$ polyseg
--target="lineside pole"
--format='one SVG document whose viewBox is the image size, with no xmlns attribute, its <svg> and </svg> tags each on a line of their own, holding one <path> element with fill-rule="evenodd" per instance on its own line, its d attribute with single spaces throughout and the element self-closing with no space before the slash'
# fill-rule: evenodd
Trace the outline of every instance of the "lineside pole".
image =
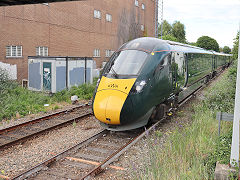
<svg viewBox="0 0 240 180">
<path fill-rule="evenodd" d="M 240 42 L 239 44 L 238 55 L 238 59 L 237 76 L 236 85 L 235 102 L 234 113 L 233 128 L 232 141 L 231 150 L 230 163 L 232 167 L 239 167 L 239 129 L 240 111 Z M 239 28 L 240 30 L 240 27 Z"/>
<path fill-rule="evenodd" d="M 163 26 L 163 0 L 162 1 L 161 14 L 161 38 L 162 40 L 162 36 Z"/>
<path fill-rule="evenodd" d="M 158 38 L 158 0 L 155 0 L 155 37 Z"/>
</svg>

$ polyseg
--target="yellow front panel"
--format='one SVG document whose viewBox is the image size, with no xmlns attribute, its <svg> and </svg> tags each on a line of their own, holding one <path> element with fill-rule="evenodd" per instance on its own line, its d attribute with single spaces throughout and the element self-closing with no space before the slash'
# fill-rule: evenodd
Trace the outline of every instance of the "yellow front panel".
<svg viewBox="0 0 240 180">
<path fill-rule="evenodd" d="M 104 123 L 111 124 L 116 124 L 114 125 L 120 124 L 120 116 L 121 110 L 130 90 L 131 90 L 132 87 L 136 79 L 113 79 L 107 78 L 103 76 L 101 80 L 95 96 L 93 108 L 95 117 L 99 120 Z"/>
<path fill-rule="evenodd" d="M 109 124 L 120 124 L 120 113 L 124 103 L 128 95 L 119 91 L 113 90 L 105 90 L 103 91 L 97 92 L 94 102 L 94 113 L 96 117 L 96 118 L 102 122 Z"/>
<path fill-rule="evenodd" d="M 113 79 L 102 76 L 99 86 L 97 90 L 98 91 L 110 89 L 113 89 L 121 91 L 127 94 L 128 94 L 136 80 L 136 78 L 128 79 Z"/>
</svg>

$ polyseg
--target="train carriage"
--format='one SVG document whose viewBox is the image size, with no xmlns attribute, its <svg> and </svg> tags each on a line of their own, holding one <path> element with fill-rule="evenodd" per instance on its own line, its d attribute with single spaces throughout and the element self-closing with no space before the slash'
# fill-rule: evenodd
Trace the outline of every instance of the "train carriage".
<svg viewBox="0 0 240 180">
<path fill-rule="evenodd" d="M 192 92 L 215 75 L 217 71 L 223 68 L 230 64 L 229 56 L 223 54 L 205 50 L 201 48 L 174 42 L 161 40 L 156 38 L 145 37 L 133 40 L 121 46 L 111 57 L 109 61 L 104 68 L 102 73 L 98 81 L 93 100 L 93 111 L 96 118 L 100 121 L 101 125 L 110 130 L 119 131 L 134 129 L 144 126 L 148 123 L 150 119 L 161 119 L 171 106 L 175 105 L 179 102 L 183 100 Z"/>
</svg>

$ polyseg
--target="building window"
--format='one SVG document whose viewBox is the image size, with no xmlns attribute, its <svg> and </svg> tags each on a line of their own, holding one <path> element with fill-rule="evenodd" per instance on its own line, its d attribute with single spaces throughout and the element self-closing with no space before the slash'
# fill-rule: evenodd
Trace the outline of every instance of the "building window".
<svg viewBox="0 0 240 180">
<path fill-rule="evenodd" d="M 36 47 L 36 56 L 48 56 L 48 47 Z"/>
<path fill-rule="evenodd" d="M 138 0 L 135 0 L 135 6 L 138 6 Z"/>
<path fill-rule="evenodd" d="M 93 56 L 94 57 L 100 57 L 100 50 L 98 49 L 94 49 Z"/>
<path fill-rule="evenodd" d="M 145 9 L 145 5 L 142 3 L 142 9 L 144 10 Z"/>
<path fill-rule="evenodd" d="M 108 14 L 106 14 L 106 20 L 110 22 L 112 22 L 112 15 Z"/>
<path fill-rule="evenodd" d="M 110 57 L 112 55 L 112 51 L 110 50 L 106 50 L 106 57 Z"/>
<path fill-rule="evenodd" d="M 144 31 L 144 25 L 141 25 L 141 31 Z"/>
<path fill-rule="evenodd" d="M 101 12 L 98 10 L 94 10 L 94 18 L 102 19 L 101 18 Z"/>
<path fill-rule="evenodd" d="M 6 57 L 22 57 L 22 46 L 6 46 Z"/>
</svg>

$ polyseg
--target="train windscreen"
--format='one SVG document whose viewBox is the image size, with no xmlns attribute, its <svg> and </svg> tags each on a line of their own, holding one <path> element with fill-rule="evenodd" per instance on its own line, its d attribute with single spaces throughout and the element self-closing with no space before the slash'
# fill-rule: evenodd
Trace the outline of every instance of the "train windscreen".
<svg viewBox="0 0 240 180">
<path fill-rule="evenodd" d="M 109 74 L 117 76 L 120 75 L 136 75 L 138 74 L 148 55 L 147 53 L 142 51 L 136 50 L 126 50 L 118 52 L 117 52 L 113 58 L 111 69 L 110 67 L 107 73 L 106 71 L 106 74 Z"/>
</svg>

